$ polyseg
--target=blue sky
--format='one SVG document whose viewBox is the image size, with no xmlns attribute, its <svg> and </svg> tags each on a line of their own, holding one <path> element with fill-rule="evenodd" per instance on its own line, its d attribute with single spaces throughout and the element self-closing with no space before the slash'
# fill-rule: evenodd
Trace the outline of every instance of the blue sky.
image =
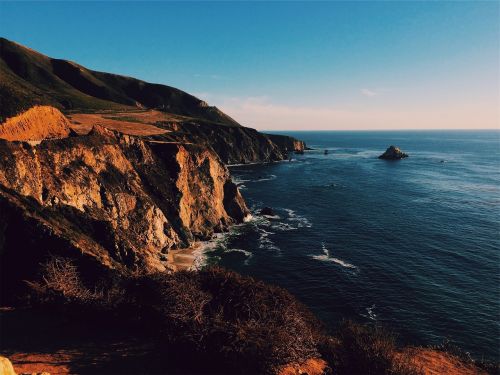
<svg viewBox="0 0 500 375">
<path fill-rule="evenodd" d="M 54 3 L 0 2 L 0 35 L 30 47 L 50 56 L 72 60 L 92 69 L 118 73 L 177 87 L 194 94 L 223 109 L 243 124 L 261 129 L 358 129 L 491 128 L 499 126 L 499 2 L 493 2 L 132 2 L 60 2 Z"/>
</svg>

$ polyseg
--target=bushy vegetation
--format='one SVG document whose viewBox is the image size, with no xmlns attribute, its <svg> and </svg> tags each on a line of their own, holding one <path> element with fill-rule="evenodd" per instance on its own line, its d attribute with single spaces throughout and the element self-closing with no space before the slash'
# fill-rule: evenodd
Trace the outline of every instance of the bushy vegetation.
<svg viewBox="0 0 500 375">
<path fill-rule="evenodd" d="M 391 333 L 377 326 L 362 325 L 349 321 L 345 321 L 341 325 L 335 335 L 335 338 L 327 337 L 321 342 L 319 346 L 322 356 L 326 359 L 333 369 L 335 374 L 355 374 L 378 375 L 386 374 L 403 375 L 416 375 L 422 373 L 420 369 L 416 367 L 404 353 L 399 352 L 395 342 L 395 336 Z"/>
<path fill-rule="evenodd" d="M 324 373 L 378 375 L 412 375 L 423 374 L 413 360 L 412 351 L 398 348 L 394 335 L 378 327 L 358 324 L 350 321 L 343 322 L 333 335 L 326 334 L 318 320 L 286 290 L 216 267 L 195 272 L 187 271 L 141 275 L 108 275 L 101 281 L 82 280 L 75 263 L 65 258 L 54 257 L 41 266 L 41 274 L 38 281 L 29 283 L 32 289 L 35 303 L 69 314 L 81 324 L 101 325 L 106 330 L 120 330 L 154 339 L 154 355 L 163 373 L 183 371 L 189 373 L 273 374 L 288 364 L 300 364 L 312 358 L 322 358 L 329 364 Z M 492 373 L 496 368 L 482 368 Z"/>
<path fill-rule="evenodd" d="M 288 292 L 281 288 L 265 284 L 221 268 L 210 268 L 198 272 L 186 271 L 132 276 L 92 287 L 84 284 L 73 261 L 63 258 L 53 258 L 42 266 L 40 280 L 31 284 L 37 301 L 47 306 L 66 305 L 65 311 L 73 315 L 82 313 L 81 319 L 90 319 L 91 315 L 100 315 L 102 323 L 140 326 L 156 336 L 157 350 L 181 361 L 189 359 L 187 366 L 199 364 L 206 371 L 217 373 L 275 373 L 279 367 L 289 363 L 299 363 L 319 355 L 316 348 L 319 324 L 311 313 Z"/>
</svg>

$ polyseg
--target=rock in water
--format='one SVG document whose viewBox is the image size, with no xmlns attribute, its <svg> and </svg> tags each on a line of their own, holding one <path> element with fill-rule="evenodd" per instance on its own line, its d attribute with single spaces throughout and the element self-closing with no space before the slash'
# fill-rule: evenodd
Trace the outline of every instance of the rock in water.
<svg viewBox="0 0 500 375">
<path fill-rule="evenodd" d="M 408 154 L 401 151 L 400 148 L 395 146 L 391 145 L 383 154 L 378 157 L 379 159 L 392 160 L 397 160 L 405 158 L 409 156 Z"/>
<path fill-rule="evenodd" d="M 264 207 L 264 208 L 260 210 L 259 214 L 265 216 L 275 216 L 275 213 L 273 209 L 269 207 Z"/>
</svg>

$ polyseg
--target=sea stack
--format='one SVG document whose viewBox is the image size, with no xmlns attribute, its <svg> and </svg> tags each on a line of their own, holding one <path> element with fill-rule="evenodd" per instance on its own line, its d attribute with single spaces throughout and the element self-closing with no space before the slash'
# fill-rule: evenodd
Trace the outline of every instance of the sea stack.
<svg viewBox="0 0 500 375">
<path fill-rule="evenodd" d="M 379 159 L 392 160 L 399 160 L 405 158 L 406 158 L 410 155 L 401 151 L 400 148 L 392 145 L 387 148 L 387 149 L 383 154 L 378 157 Z"/>
</svg>

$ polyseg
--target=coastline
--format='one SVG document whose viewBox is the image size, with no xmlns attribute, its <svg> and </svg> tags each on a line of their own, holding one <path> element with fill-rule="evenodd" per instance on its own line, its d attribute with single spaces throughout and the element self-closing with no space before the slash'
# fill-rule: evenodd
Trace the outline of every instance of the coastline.
<svg viewBox="0 0 500 375">
<path fill-rule="evenodd" d="M 195 242 L 192 246 L 182 249 L 169 250 L 167 257 L 167 267 L 174 272 L 184 270 L 191 270 L 195 264 L 197 259 L 200 257 L 204 247 L 203 247 L 201 242 Z"/>
</svg>

